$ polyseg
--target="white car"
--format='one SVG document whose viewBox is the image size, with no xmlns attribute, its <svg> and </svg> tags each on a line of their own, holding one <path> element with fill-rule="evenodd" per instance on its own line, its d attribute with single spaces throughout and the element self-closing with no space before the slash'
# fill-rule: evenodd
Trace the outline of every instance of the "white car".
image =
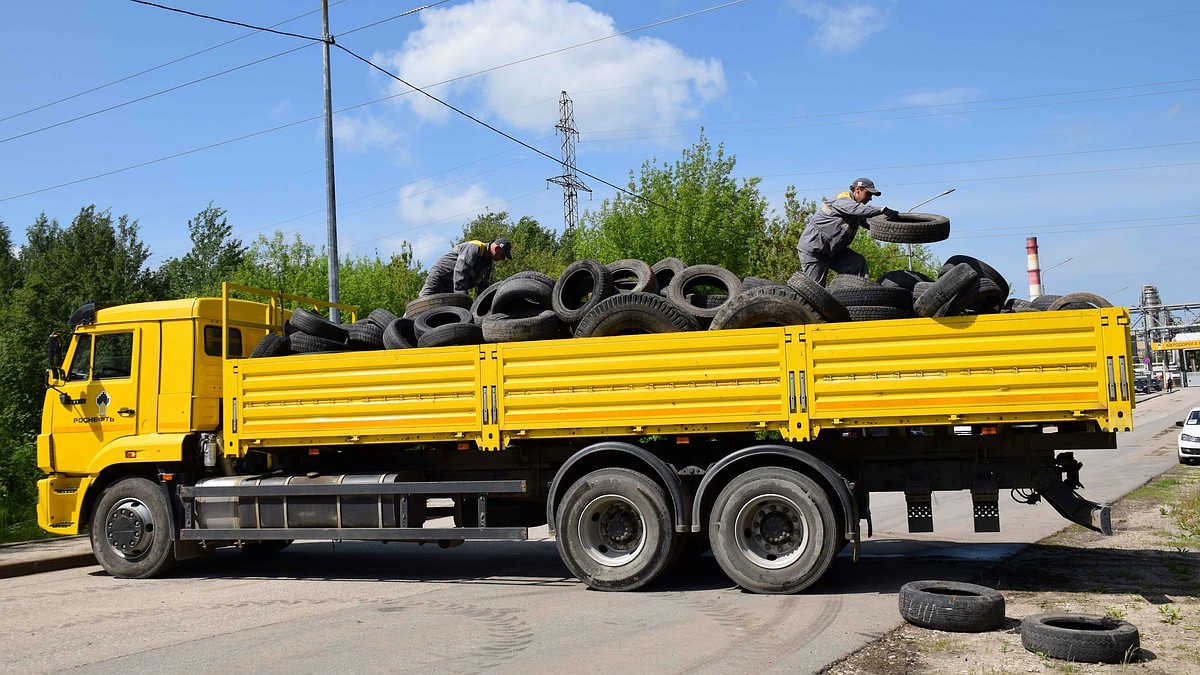
<svg viewBox="0 0 1200 675">
<path fill-rule="evenodd" d="M 1183 428 L 1178 438 L 1178 459 L 1181 464 L 1193 464 L 1200 463 L 1200 407 L 1196 407 L 1189 412 L 1186 420 L 1176 422 L 1176 426 Z"/>
</svg>

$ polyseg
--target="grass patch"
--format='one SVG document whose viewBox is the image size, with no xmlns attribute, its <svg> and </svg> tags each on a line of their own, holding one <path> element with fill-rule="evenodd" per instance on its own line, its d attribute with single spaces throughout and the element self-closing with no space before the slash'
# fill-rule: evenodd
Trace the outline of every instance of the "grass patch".
<svg viewBox="0 0 1200 675">
<path fill-rule="evenodd" d="M 0 543 L 7 543 L 48 538 L 56 536 L 38 527 L 35 513 L 28 513 L 24 510 L 13 512 L 0 503 Z"/>
<path fill-rule="evenodd" d="M 918 647 L 920 651 L 930 653 L 942 653 L 959 651 L 965 647 L 964 643 L 945 637 L 940 637 L 927 640 L 923 640 L 918 643 Z"/>
</svg>

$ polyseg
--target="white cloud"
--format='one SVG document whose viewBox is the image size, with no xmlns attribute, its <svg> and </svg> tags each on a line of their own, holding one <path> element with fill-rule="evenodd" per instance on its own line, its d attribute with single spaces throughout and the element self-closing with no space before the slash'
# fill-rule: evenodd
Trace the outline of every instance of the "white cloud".
<svg viewBox="0 0 1200 675">
<path fill-rule="evenodd" d="M 360 150 L 370 149 L 374 147 L 395 145 L 399 140 L 399 134 L 387 123 L 376 117 L 370 115 L 361 117 L 335 116 L 333 123 L 334 131 L 334 137 L 341 148 Z"/>
<path fill-rule="evenodd" d="M 818 25 L 811 42 L 823 51 L 835 53 L 847 53 L 853 51 L 869 38 L 885 28 L 889 10 L 875 3 L 867 2 L 852 2 L 841 4 L 835 4 L 818 0 L 790 0 L 790 5 L 800 14 L 816 21 Z"/>
<path fill-rule="evenodd" d="M 717 60 L 691 57 L 673 45 L 658 38 L 621 36 L 432 88 L 430 93 L 480 116 L 498 115 L 505 123 L 528 130 L 549 131 L 557 119 L 559 91 L 567 91 L 576 102 L 577 128 L 586 133 L 586 120 L 601 121 L 608 128 L 672 125 L 696 117 L 702 104 L 720 95 L 725 87 L 723 68 Z M 445 9 L 431 9 L 421 13 L 423 28 L 409 35 L 400 51 L 375 55 L 373 60 L 423 89 L 447 80 L 621 32 L 611 17 L 580 3 L 563 0 L 477 0 Z M 446 108 L 418 93 L 396 99 L 425 119 L 441 121 L 451 114 Z M 392 94 L 409 89 L 396 81 L 391 87 Z"/>
<path fill-rule="evenodd" d="M 1170 107 L 1165 113 L 1166 119 L 1174 119 L 1178 117 L 1182 113 L 1184 108 L 1183 103 L 1177 103 Z"/>
<path fill-rule="evenodd" d="M 432 181 L 421 181 L 402 187 L 399 192 L 400 201 L 398 212 L 404 222 L 418 225 L 431 224 L 444 220 L 455 218 L 469 218 L 487 209 L 489 204 L 499 204 L 501 199 L 489 194 L 485 188 L 478 184 L 474 184 L 457 193 L 437 188 Z"/>
</svg>

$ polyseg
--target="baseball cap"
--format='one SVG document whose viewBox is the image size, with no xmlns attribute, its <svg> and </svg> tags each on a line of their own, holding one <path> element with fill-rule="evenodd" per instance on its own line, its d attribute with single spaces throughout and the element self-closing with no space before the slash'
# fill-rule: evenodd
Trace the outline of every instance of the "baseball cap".
<svg viewBox="0 0 1200 675">
<path fill-rule="evenodd" d="M 877 190 L 873 181 L 867 178 L 859 178 L 852 183 L 851 188 L 863 188 L 875 196 L 879 196 L 883 193 Z"/>
<path fill-rule="evenodd" d="M 504 253 L 505 259 L 512 259 L 512 245 L 509 239 L 501 237 L 494 240 L 494 242 Z"/>
</svg>

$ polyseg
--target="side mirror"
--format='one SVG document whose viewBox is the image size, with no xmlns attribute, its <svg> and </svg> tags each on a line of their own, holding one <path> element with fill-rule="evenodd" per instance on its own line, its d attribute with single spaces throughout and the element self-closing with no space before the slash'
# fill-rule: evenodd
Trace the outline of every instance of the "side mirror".
<svg viewBox="0 0 1200 675">
<path fill-rule="evenodd" d="M 1182 421 L 1177 421 L 1175 424 L 1175 426 L 1182 428 L 1184 426 L 1184 422 Z"/>
<path fill-rule="evenodd" d="M 51 369 L 55 369 L 59 361 L 59 356 L 61 349 L 58 334 L 50 334 L 48 341 L 48 358 Z"/>
</svg>

